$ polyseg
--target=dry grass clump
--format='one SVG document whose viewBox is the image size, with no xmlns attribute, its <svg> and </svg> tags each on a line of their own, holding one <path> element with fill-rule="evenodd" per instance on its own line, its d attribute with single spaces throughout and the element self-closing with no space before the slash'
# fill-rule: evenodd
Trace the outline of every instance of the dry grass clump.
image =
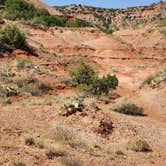
<svg viewBox="0 0 166 166">
<path fill-rule="evenodd" d="M 76 129 L 69 127 L 66 125 L 60 124 L 56 124 L 54 128 L 54 139 L 57 141 L 62 141 L 68 144 L 72 147 L 77 148 L 75 147 L 83 148 L 87 148 L 87 146 L 86 142 L 85 137 L 82 133 L 78 133 L 78 131 Z"/>
<path fill-rule="evenodd" d="M 142 140 L 136 140 L 138 141 L 130 142 L 128 143 L 127 148 L 127 149 L 132 150 L 136 152 L 146 152 L 151 151 L 151 149 L 149 145 L 146 141 Z"/>
<path fill-rule="evenodd" d="M 18 70 L 20 70 L 26 68 L 32 68 L 33 64 L 31 60 L 30 59 L 22 58 L 18 58 L 17 61 L 17 66 Z"/>
<path fill-rule="evenodd" d="M 61 143 L 63 142 L 56 142 L 49 139 L 38 138 L 34 136 L 26 136 L 25 139 L 25 144 L 29 146 L 35 145 L 33 146 L 37 147 L 41 149 L 45 149 L 46 150 L 46 154 L 49 159 L 52 159 L 54 157 L 59 157 L 66 156 L 67 154 L 66 150 L 66 146 L 63 144 Z"/>
<path fill-rule="evenodd" d="M 87 107 L 85 108 L 92 109 L 96 107 L 96 105 L 97 101 L 98 103 L 98 99 L 96 97 L 92 96 L 93 97 L 85 97 L 83 101 L 83 104 Z"/>
<path fill-rule="evenodd" d="M 47 149 L 46 154 L 50 160 L 51 159 L 54 157 L 62 157 L 66 155 L 67 154 L 65 148 L 62 144 L 58 143 L 54 144 L 47 144 L 45 148 Z"/>
<path fill-rule="evenodd" d="M 34 145 L 35 145 L 35 140 L 33 136 L 26 136 L 25 139 L 25 144 L 29 146 Z"/>
<path fill-rule="evenodd" d="M 26 166 L 26 164 L 22 161 L 16 161 L 12 164 L 14 164 L 14 166 Z"/>
<path fill-rule="evenodd" d="M 118 150 L 114 153 L 117 155 L 124 155 L 123 151 L 119 150 Z"/>
<path fill-rule="evenodd" d="M 82 166 L 83 165 L 80 159 L 72 157 L 68 157 L 66 158 L 67 157 L 61 159 L 61 163 L 65 166 Z"/>
<path fill-rule="evenodd" d="M 161 83 L 165 83 L 166 81 L 166 69 L 163 69 L 163 70 L 153 75 L 148 76 L 145 80 L 140 87 L 141 89 L 144 85 L 148 85 L 152 88 L 155 88 L 160 86 Z"/>
<path fill-rule="evenodd" d="M 116 103 L 112 106 L 112 110 L 120 113 L 131 115 L 143 115 L 143 109 L 144 108 L 140 107 L 134 103 L 134 102 L 129 99 L 125 97 L 118 99 Z"/>
<path fill-rule="evenodd" d="M 17 85 L 20 92 L 25 93 L 25 92 L 31 94 L 33 96 L 39 96 L 45 93 L 46 93 L 52 89 L 48 83 L 46 82 L 44 82 L 40 80 L 33 76 L 29 76 L 27 77 L 23 77 L 16 80 L 15 81 L 16 85 Z"/>
</svg>

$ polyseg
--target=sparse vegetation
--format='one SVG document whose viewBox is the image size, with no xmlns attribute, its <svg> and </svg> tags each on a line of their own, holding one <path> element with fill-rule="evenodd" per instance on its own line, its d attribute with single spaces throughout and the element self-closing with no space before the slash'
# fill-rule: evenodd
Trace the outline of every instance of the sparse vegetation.
<svg viewBox="0 0 166 166">
<path fill-rule="evenodd" d="M 73 128 L 69 127 L 65 125 L 62 125 L 58 124 L 56 125 L 55 125 L 54 129 L 53 133 L 54 131 L 54 139 L 57 141 L 62 141 L 68 144 L 72 147 L 77 148 L 77 147 L 82 148 L 87 148 L 86 142 L 80 134 L 78 134 L 77 130 L 76 130 Z"/>
<path fill-rule="evenodd" d="M 119 150 L 118 150 L 114 153 L 117 155 L 124 155 L 123 151 Z"/>
<path fill-rule="evenodd" d="M 152 88 L 154 88 L 159 87 L 161 83 L 165 83 L 166 81 L 166 69 L 163 69 L 163 70 L 157 73 L 158 74 L 151 75 L 148 77 L 146 79 L 142 84 L 140 87 L 141 89 L 144 85 L 148 85 Z"/>
<path fill-rule="evenodd" d="M 14 77 L 15 75 L 15 74 L 12 70 L 12 69 L 9 65 L 5 64 L 7 65 L 0 66 L 2 67 L 0 71 L 0 81 L 4 82 L 5 83 L 9 83 L 10 82 L 10 78 Z"/>
<path fill-rule="evenodd" d="M 33 96 L 39 96 L 43 94 L 43 93 L 47 93 L 52 89 L 48 83 L 41 81 L 38 79 L 32 76 L 28 76 L 30 77 L 25 77 L 18 79 L 15 81 L 17 86 L 18 86 L 19 91 L 25 93 L 23 92 L 29 93 Z"/>
<path fill-rule="evenodd" d="M 146 6 L 142 7 L 142 6 L 130 8 L 122 9 L 116 9 L 98 8 L 90 6 L 82 6 L 78 5 L 73 5 L 65 6 L 61 7 L 57 6 L 55 8 L 61 12 L 67 15 L 73 14 L 76 18 L 79 11 L 83 17 L 81 17 L 86 19 L 86 20 L 91 22 L 98 28 L 102 31 L 109 34 L 120 29 L 130 28 L 137 29 L 144 26 L 145 25 L 153 25 L 159 27 L 164 27 L 165 25 L 165 19 L 164 12 L 165 6 L 161 7 L 156 5 L 152 11 L 150 15 L 145 14 L 145 15 L 150 17 L 147 17 L 139 16 L 138 13 L 141 13 L 147 10 L 148 10 L 148 6 Z"/>
<path fill-rule="evenodd" d="M 47 156 L 49 159 L 53 159 L 55 157 L 61 157 L 66 156 L 67 152 L 66 151 L 66 147 L 60 142 L 51 142 L 51 140 L 49 139 L 45 139 L 41 138 L 43 139 L 40 138 L 40 139 L 34 136 L 26 136 L 25 139 L 25 144 L 29 146 L 32 146 L 33 145 L 39 148 L 44 149 L 47 151 L 45 152 Z"/>
<path fill-rule="evenodd" d="M 125 97 L 118 99 L 116 103 L 112 106 L 112 110 L 120 113 L 131 115 L 143 115 L 143 108 L 142 108 L 138 106 L 133 102 L 127 98 Z"/>
<path fill-rule="evenodd" d="M 161 28 L 159 27 L 166 27 L 166 21 L 164 20 L 162 21 L 160 21 L 157 26 L 157 27 Z"/>
<path fill-rule="evenodd" d="M 134 142 L 129 142 L 127 146 L 127 149 L 132 150 L 138 152 L 146 152 L 151 151 L 151 149 L 149 145 L 146 141 L 142 140 L 138 140 Z"/>
<path fill-rule="evenodd" d="M 17 61 L 17 68 L 20 70 L 28 67 L 32 67 L 33 64 L 31 60 L 30 59 L 22 58 L 18 58 Z"/>
<path fill-rule="evenodd" d="M 8 99 L 8 97 L 21 95 L 26 95 L 39 96 L 48 93 L 52 88 L 48 83 L 47 81 L 41 81 L 41 79 L 37 79 L 36 76 L 30 74 L 30 75 L 26 77 L 26 76 L 22 74 L 22 69 L 26 69 L 24 72 L 30 69 L 31 70 L 34 72 L 35 71 L 38 75 L 38 68 L 33 64 L 31 60 L 23 58 L 18 58 L 13 64 L 9 65 L 8 64 L 1 66 L 0 71 L 0 95 L 1 97 L 2 95 L 4 103 L 6 101 L 10 101 L 10 99 Z"/>
<path fill-rule="evenodd" d="M 84 63 L 83 63 L 76 69 L 71 71 L 70 74 L 71 78 L 70 83 L 72 86 L 78 87 L 82 90 L 86 92 L 87 94 L 100 96 L 100 95 L 104 94 L 108 94 L 109 90 L 112 89 L 116 89 L 118 85 L 118 80 L 116 76 L 114 75 L 112 76 L 108 75 L 105 77 L 99 78 L 98 76 L 92 67 Z"/>
<path fill-rule="evenodd" d="M 66 155 L 66 151 L 63 145 L 59 144 L 49 144 L 51 145 L 47 145 L 47 149 L 46 154 L 50 160 L 51 159 L 54 157 L 62 157 Z"/>
<path fill-rule="evenodd" d="M 80 159 L 72 157 L 65 157 L 61 159 L 61 163 L 65 166 L 82 166 L 82 163 Z"/>
<path fill-rule="evenodd" d="M 26 137 L 25 138 L 25 144 L 29 146 L 35 145 L 35 140 L 32 136 L 28 136 Z"/>
<path fill-rule="evenodd" d="M 25 162 L 21 161 L 15 161 L 14 164 L 14 166 L 26 166 Z"/>
</svg>

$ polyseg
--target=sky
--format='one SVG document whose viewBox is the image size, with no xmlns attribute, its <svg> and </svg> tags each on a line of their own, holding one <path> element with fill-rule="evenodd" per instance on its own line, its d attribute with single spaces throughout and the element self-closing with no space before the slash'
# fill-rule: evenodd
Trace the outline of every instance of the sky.
<svg viewBox="0 0 166 166">
<path fill-rule="evenodd" d="M 135 6 L 141 6 L 148 5 L 155 2 L 159 2 L 161 0 L 41 0 L 51 6 L 60 6 L 74 4 L 81 4 L 91 6 L 101 7 L 110 8 L 123 8 Z"/>
</svg>

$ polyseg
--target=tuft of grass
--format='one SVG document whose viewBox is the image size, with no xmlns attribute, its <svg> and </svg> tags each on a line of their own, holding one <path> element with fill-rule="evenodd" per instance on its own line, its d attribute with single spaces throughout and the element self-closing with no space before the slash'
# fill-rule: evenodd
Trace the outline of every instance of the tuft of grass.
<svg viewBox="0 0 166 166">
<path fill-rule="evenodd" d="M 66 151 L 63 145 L 59 143 L 55 144 L 48 144 L 46 148 L 47 148 L 46 154 L 50 160 L 51 159 L 54 157 L 62 157 L 66 155 Z"/>
<path fill-rule="evenodd" d="M 118 99 L 116 103 L 112 106 L 112 110 L 116 112 L 117 112 L 130 115 L 144 115 L 143 112 L 143 108 L 138 106 L 132 101 L 125 97 Z"/>
<path fill-rule="evenodd" d="M 155 27 L 159 28 L 162 27 L 166 27 L 166 21 L 165 20 L 160 22 L 159 22 L 157 26 Z"/>
<path fill-rule="evenodd" d="M 15 80 L 15 84 L 16 83 L 18 87 L 20 92 L 24 92 L 29 93 L 33 96 L 39 96 L 45 93 L 46 93 L 52 89 L 48 83 L 41 81 L 38 79 L 32 76 L 27 77 L 23 78 L 22 78 Z"/>
<path fill-rule="evenodd" d="M 0 97 L 0 103 L 3 107 L 4 106 L 12 104 L 12 102 L 10 98 L 8 97 Z"/>
<path fill-rule="evenodd" d="M 148 143 L 144 140 L 138 140 L 134 142 L 129 142 L 127 146 L 127 149 L 137 152 L 147 152 L 151 151 L 151 149 Z"/>
<path fill-rule="evenodd" d="M 120 150 L 118 150 L 114 153 L 117 155 L 124 155 L 124 153 Z"/>
<path fill-rule="evenodd" d="M 159 86 L 162 82 L 165 83 L 166 81 L 166 69 L 163 69 L 163 70 L 153 75 L 148 76 L 145 80 L 140 87 L 141 89 L 144 85 L 148 85 L 152 88 L 154 88 L 159 87 Z"/>
<path fill-rule="evenodd" d="M 67 157 L 61 159 L 61 163 L 65 166 L 82 166 L 82 163 L 80 159 L 72 157 L 68 157 L 66 158 Z"/>
<path fill-rule="evenodd" d="M 25 144 L 29 146 L 35 145 L 35 140 L 32 136 L 28 136 L 26 137 L 25 138 Z"/>
<path fill-rule="evenodd" d="M 26 166 L 26 164 L 22 161 L 16 161 L 12 164 L 14 164 L 14 166 Z"/>
<path fill-rule="evenodd" d="M 4 66 L 3 64 L 1 68 L 0 69 L 0 81 L 5 82 L 3 83 L 8 83 L 12 80 L 9 79 L 15 76 L 15 74 L 12 70 L 12 67 L 10 65 L 6 64 Z"/>
<path fill-rule="evenodd" d="M 17 61 L 17 66 L 18 70 L 20 70 L 28 67 L 32 67 L 33 64 L 31 60 L 26 58 L 18 58 Z"/>
<path fill-rule="evenodd" d="M 58 125 L 55 125 L 54 132 L 54 139 L 57 141 L 62 141 L 68 144 L 72 147 L 77 148 L 77 147 L 82 148 L 87 148 L 87 146 L 86 142 L 83 138 L 83 135 L 79 134 L 74 128 L 69 127 L 65 125 L 60 124 L 56 124 Z"/>
<path fill-rule="evenodd" d="M 35 142 L 35 144 L 38 148 L 43 149 L 46 147 L 47 143 L 48 142 L 44 139 L 39 138 L 41 139 L 36 139 Z"/>
</svg>

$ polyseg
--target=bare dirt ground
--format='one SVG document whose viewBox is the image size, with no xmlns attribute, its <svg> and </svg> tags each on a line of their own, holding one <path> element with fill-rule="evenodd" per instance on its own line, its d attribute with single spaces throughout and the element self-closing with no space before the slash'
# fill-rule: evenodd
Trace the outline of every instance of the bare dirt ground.
<svg viewBox="0 0 166 166">
<path fill-rule="evenodd" d="M 162 87 L 153 89 L 149 87 L 139 88 L 146 77 L 157 72 L 165 68 L 166 63 L 165 40 L 165 28 L 156 29 L 130 30 L 117 32 L 112 35 L 106 35 L 94 29 L 85 29 L 53 28 L 45 29 L 36 27 L 36 28 L 26 25 L 20 25 L 20 27 L 26 34 L 30 45 L 35 48 L 36 53 L 40 56 L 27 55 L 23 52 L 15 51 L 10 58 L 0 58 L 0 65 L 8 63 L 13 64 L 18 57 L 25 57 L 32 60 L 35 65 L 39 66 L 45 71 L 53 73 L 53 75 L 41 74 L 36 74 L 37 77 L 48 81 L 54 89 L 48 94 L 38 97 L 27 96 L 18 98 L 12 97 L 12 103 L 0 106 L 0 165 L 9 166 L 17 165 L 20 163 L 30 166 L 40 165 L 42 166 L 69 165 L 72 160 L 77 165 L 81 164 L 87 166 L 93 165 L 98 166 L 126 166 L 130 165 L 141 166 L 162 166 L 166 165 L 166 87 L 164 84 Z M 121 96 L 127 96 L 144 108 L 144 112 L 147 116 L 135 117 L 114 112 L 111 109 L 111 105 L 116 101 L 112 100 L 107 104 L 98 101 L 94 98 L 87 98 L 88 102 L 94 102 L 101 109 L 97 110 L 92 108 L 84 110 L 83 113 L 77 113 L 67 117 L 59 115 L 62 110 L 63 104 L 66 98 L 81 93 L 76 90 L 65 86 L 60 80 L 68 75 L 69 70 L 78 65 L 81 61 L 85 61 L 89 63 L 98 71 L 100 75 L 113 74 L 117 74 L 119 81 L 119 87 L 116 92 Z M 28 135 L 32 136 L 35 140 L 39 139 L 43 141 L 54 142 L 54 136 L 55 126 L 59 126 L 65 129 L 65 133 L 71 132 L 73 136 L 70 141 L 74 139 L 74 145 L 70 143 L 58 142 L 65 150 L 67 154 L 49 158 L 46 154 L 47 148 L 39 148 L 37 144 L 29 146 L 25 144 L 25 137 Z M 143 139 L 147 141 L 153 151 L 150 152 L 134 152 L 126 148 L 128 142 L 133 141 L 139 139 Z M 97 133 L 101 119 L 110 117 L 113 124 L 113 132 L 106 138 Z M 33 72 L 30 70 L 24 71 L 27 75 Z M 80 137 L 75 140 L 75 135 Z M 120 155 L 118 151 L 124 152 Z M 76 144 L 79 139 L 80 143 Z"/>
</svg>

